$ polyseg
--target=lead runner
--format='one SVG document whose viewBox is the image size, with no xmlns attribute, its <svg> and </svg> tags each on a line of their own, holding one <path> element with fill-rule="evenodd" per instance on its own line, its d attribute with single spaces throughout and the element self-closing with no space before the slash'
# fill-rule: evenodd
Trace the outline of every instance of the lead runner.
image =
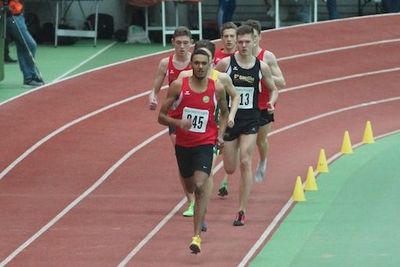
<svg viewBox="0 0 400 267">
<path fill-rule="evenodd" d="M 209 54 L 205 51 L 201 49 L 196 49 L 191 56 L 191 64 L 193 71 L 193 75 L 174 81 L 168 89 L 167 97 L 161 107 L 158 119 L 159 123 L 164 125 L 176 127 L 176 140 L 175 149 L 176 157 L 180 173 L 184 180 L 185 186 L 188 192 L 194 192 L 195 196 L 194 229 L 194 234 L 189 248 L 195 255 L 201 251 L 201 224 L 204 220 L 208 202 L 208 195 L 206 191 L 207 183 L 211 173 L 213 157 L 213 150 L 216 145 L 223 145 L 223 135 L 225 131 L 228 117 L 228 110 L 224 86 L 218 81 L 208 78 L 208 73 L 211 66 L 211 59 Z M 216 114 L 217 104 L 220 110 L 220 119 L 218 128 L 215 112 Z M 174 113 L 167 113 L 170 108 L 174 109 Z"/>
</svg>

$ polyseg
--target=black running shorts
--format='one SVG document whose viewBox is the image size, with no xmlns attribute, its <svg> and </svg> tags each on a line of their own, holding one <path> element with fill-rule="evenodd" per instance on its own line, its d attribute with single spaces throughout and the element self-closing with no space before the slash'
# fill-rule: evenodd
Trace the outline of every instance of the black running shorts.
<svg viewBox="0 0 400 267">
<path fill-rule="evenodd" d="M 202 171 L 210 175 L 212 166 L 214 145 L 202 145 L 194 147 L 183 147 L 175 144 L 176 157 L 180 173 L 183 178 L 188 178 L 193 176 L 195 171 Z"/>
<path fill-rule="evenodd" d="M 241 135 L 253 134 L 257 134 L 257 133 L 259 129 L 259 123 L 260 125 L 259 117 L 255 119 L 239 120 L 235 120 L 235 123 L 233 128 L 226 128 L 226 130 L 224 136 L 224 141 L 232 141 L 236 139 Z"/>
<path fill-rule="evenodd" d="M 270 123 L 270 122 L 274 122 L 274 113 L 269 113 L 268 110 L 261 110 L 260 113 L 260 127 L 261 127 Z"/>
</svg>

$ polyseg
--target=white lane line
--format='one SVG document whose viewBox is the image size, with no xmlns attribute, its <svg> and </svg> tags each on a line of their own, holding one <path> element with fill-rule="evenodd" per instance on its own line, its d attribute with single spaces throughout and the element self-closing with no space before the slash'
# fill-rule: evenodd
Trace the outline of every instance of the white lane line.
<svg viewBox="0 0 400 267">
<path fill-rule="evenodd" d="M 168 129 L 164 129 L 143 142 L 128 152 L 109 169 L 87 190 L 72 202 L 60 213 L 50 221 L 14 251 L 4 260 L 0 264 L 0 266 L 7 264 L 21 252 L 38 238 L 56 223 L 74 207 L 78 204 L 87 196 L 103 183 L 111 174 L 131 156 L 139 150 L 162 135 L 168 132 Z M 309 122 L 315 120 L 328 116 L 353 109 L 362 108 L 371 105 L 375 105 L 392 101 L 400 100 L 400 97 L 386 99 L 363 103 L 353 106 L 340 109 L 309 118 L 300 122 L 281 128 L 271 132 L 271 135 L 279 133 Z M 141 240 L 139 243 L 124 259 L 125 264 L 129 262 L 151 239 L 172 217 L 180 208 L 184 204 L 186 200 L 182 199 L 175 207 L 161 222 L 146 235 L 145 239 Z M 222 165 L 221 161 L 220 163 L 216 168 L 220 169 Z"/>
<path fill-rule="evenodd" d="M 329 79 L 307 84 L 290 87 L 280 90 L 279 89 L 279 93 L 282 93 L 296 90 L 323 84 L 336 82 L 345 80 L 358 78 L 373 75 L 378 75 L 384 73 L 394 72 L 400 70 L 400 66 L 395 68 L 385 69 L 374 71 L 362 73 L 355 74 L 347 76 L 338 77 L 338 78 Z"/>
<path fill-rule="evenodd" d="M 161 229 L 180 209 L 187 201 L 187 197 L 183 197 L 179 203 L 168 213 L 166 217 L 165 217 L 147 234 L 145 238 L 140 241 L 128 254 L 118 265 L 118 267 L 122 267 L 129 263 L 130 260 L 149 242 L 151 238 L 153 238 Z M 214 167 L 212 173 L 214 174 L 216 173 L 222 168 L 223 164 L 221 161 L 217 166 Z"/>
<path fill-rule="evenodd" d="M 120 159 L 111 167 L 91 186 L 83 193 L 72 202 L 44 226 L 37 232 L 27 240 L 14 251 L 6 258 L 0 263 L 0 266 L 4 266 L 8 263 L 22 251 L 38 238 L 51 227 L 56 223 L 72 209 L 97 188 L 121 165 L 135 153 L 159 137 L 168 132 L 168 129 L 164 129 L 144 141 L 140 144 L 136 146 L 127 153 Z"/>
<path fill-rule="evenodd" d="M 21 97 L 32 93 L 45 88 L 51 85 L 52 85 L 63 82 L 64 81 L 76 78 L 85 74 L 88 73 L 103 69 L 108 67 L 120 64 L 130 61 L 136 61 L 140 59 L 164 53 L 171 50 L 164 50 L 166 51 L 161 51 L 149 54 L 143 56 L 135 57 L 135 58 L 117 62 L 106 65 L 96 68 L 79 73 L 69 76 L 63 79 L 51 82 L 39 87 L 30 90 L 13 97 L 6 100 L 2 102 L 0 102 L 0 106 L 10 102 L 17 99 Z"/>
<path fill-rule="evenodd" d="M 43 144 L 48 141 L 55 136 L 59 134 L 65 130 L 83 121 L 110 109 L 135 99 L 139 98 L 148 94 L 150 92 L 146 92 L 122 100 L 109 105 L 102 108 L 94 111 L 76 119 L 66 124 L 52 132 L 37 142 L 17 158 L 0 173 L 0 180 L 4 178 L 11 170 L 23 160 L 27 157 Z"/>
<path fill-rule="evenodd" d="M 253 246 L 238 265 L 238 267 L 245 267 L 257 251 L 263 244 L 270 235 L 275 228 L 277 228 L 279 222 L 281 221 L 292 205 L 295 202 L 290 198 L 273 220 L 267 227 L 263 233 Z M 335 154 L 327 160 L 327 163 L 330 164 L 344 154 L 340 153 L 341 152 Z M 378 139 L 394 134 L 400 133 L 400 129 L 384 134 L 380 135 L 374 138 Z M 352 146 L 354 149 L 364 144 L 361 142 Z M 313 173 L 318 176 L 319 172 L 316 171 Z"/>
<path fill-rule="evenodd" d="M 175 215 L 186 202 L 186 198 L 182 198 L 180 202 L 159 222 L 146 236 L 144 239 L 142 239 L 136 247 L 118 264 L 118 267 L 122 267 L 126 265 L 144 246 L 148 243 L 153 236 L 157 234 L 166 223 Z"/>
<path fill-rule="evenodd" d="M 4 178 L 13 168 L 37 149 L 43 144 L 48 141 L 55 136 L 59 134 L 65 130 L 83 121 L 110 109 L 125 103 L 147 95 L 151 92 L 147 91 L 111 104 L 100 109 L 94 111 L 76 119 L 62 126 L 40 140 L 28 149 L 4 169 L 0 174 L 0 180 Z M 280 93 L 283 93 L 308 87 L 338 81 L 357 78 L 369 75 L 375 75 L 388 72 L 396 71 L 400 70 L 400 68 L 395 68 L 391 69 L 388 69 L 371 72 L 363 73 L 332 79 L 301 85 L 280 90 Z M 163 85 L 162 89 L 166 89 L 168 87 Z"/>
<path fill-rule="evenodd" d="M 107 50 L 116 44 L 116 41 L 113 42 L 102 49 L 96 53 L 80 63 L 66 72 L 60 76 L 56 78 L 55 78 L 53 82 L 56 81 L 57 81 L 63 78 L 77 69 L 93 59 Z"/>
<path fill-rule="evenodd" d="M 354 49 L 362 47 L 378 45 L 383 44 L 391 43 L 400 41 L 400 37 L 395 39 L 389 39 L 371 42 L 353 45 L 346 46 L 328 49 L 310 52 L 301 54 L 284 57 L 278 58 L 277 61 L 284 61 L 303 57 L 312 56 L 327 53 L 335 52 L 339 51 L 346 50 Z"/>
<path fill-rule="evenodd" d="M 336 114 L 355 109 L 362 108 L 373 105 L 381 104 L 393 101 L 400 101 L 400 96 L 398 97 L 390 98 L 386 99 L 363 103 L 356 105 L 336 110 L 315 116 L 281 128 L 271 132 L 268 136 L 271 136 L 294 128 L 301 125 L 329 116 L 336 115 Z M 151 231 L 146 237 L 145 239 L 141 240 L 121 262 L 118 266 L 121 267 L 126 265 L 146 244 L 169 220 L 169 219 L 173 217 L 168 214 L 168 220 L 164 219 L 154 228 Z M 266 231 L 268 230 L 271 232 L 276 226 L 279 221 L 283 216 L 289 207 L 290 207 L 291 203 L 287 203 L 282 210 L 273 221 Z M 223 162 L 221 162 L 214 168 L 213 173 L 217 173 L 216 172 L 223 167 Z M 173 210 L 180 210 L 176 209 L 178 205 L 182 206 L 181 202 L 185 203 L 185 198 L 183 198 L 179 203 Z"/>
<path fill-rule="evenodd" d="M 326 24 L 340 24 L 355 20 L 363 20 L 367 21 L 366 23 L 372 23 L 366 19 L 371 18 L 397 16 L 398 13 L 386 13 L 382 14 L 374 14 L 362 16 L 351 17 L 334 20 L 330 20 L 313 22 L 306 23 L 288 26 L 283 26 L 283 27 L 266 30 L 262 32 L 277 31 L 287 29 L 300 28 Z"/>
<path fill-rule="evenodd" d="M 67 77 L 61 80 L 56 80 L 50 83 L 40 87 L 33 89 L 11 98 L 4 101 L 0 103 L 0 106 L 17 99 L 25 95 L 29 94 L 47 87 L 48 86 L 61 82 L 79 77 L 80 76 L 92 72 L 106 68 L 117 65 L 132 61 L 137 61 L 137 60 L 168 52 L 173 50 L 172 49 L 164 51 L 161 51 L 147 55 L 125 60 L 103 66 L 89 70 Z M 277 58 L 278 61 L 282 61 L 301 57 L 310 56 L 325 53 L 343 50 L 348 49 L 353 49 L 361 47 L 368 45 L 373 45 L 385 43 L 396 42 L 400 40 L 400 39 L 383 39 L 385 40 L 374 41 L 376 42 L 362 43 L 358 44 L 349 46 L 339 47 L 334 48 L 315 51 L 313 52 L 296 54 L 288 57 Z M 66 75 L 63 75 L 58 78 Z"/>
</svg>

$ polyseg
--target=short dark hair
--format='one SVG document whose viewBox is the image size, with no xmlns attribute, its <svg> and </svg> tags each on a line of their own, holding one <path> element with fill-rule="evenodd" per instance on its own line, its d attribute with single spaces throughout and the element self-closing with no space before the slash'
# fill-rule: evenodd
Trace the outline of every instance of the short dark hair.
<svg viewBox="0 0 400 267">
<path fill-rule="evenodd" d="M 173 37 L 174 38 L 181 36 L 189 36 L 187 37 L 192 38 L 192 35 L 190 31 L 187 27 L 183 26 L 180 26 L 176 28 L 174 32 Z"/>
<path fill-rule="evenodd" d="M 215 44 L 209 40 L 205 39 L 201 40 L 200 40 L 195 43 L 194 50 L 201 49 L 199 48 L 204 48 L 208 49 L 211 53 L 212 57 L 214 57 L 215 49 Z"/>
<path fill-rule="evenodd" d="M 198 48 L 200 49 L 195 49 L 193 53 L 191 55 L 191 61 L 192 61 L 194 56 L 197 55 L 203 55 L 207 56 L 209 62 L 211 60 L 209 55 L 205 50 Z"/>
<path fill-rule="evenodd" d="M 252 36 L 254 35 L 253 28 L 251 26 L 247 25 L 240 25 L 242 26 L 238 27 L 237 32 L 237 36 L 247 34 L 251 34 Z"/>
<path fill-rule="evenodd" d="M 227 22 L 225 23 L 221 26 L 220 35 L 223 36 L 224 31 L 227 29 L 232 29 L 237 30 L 237 27 L 235 23 L 231 22 Z"/>
<path fill-rule="evenodd" d="M 258 20 L 248 19 L 244 24 L 244 25 L 248 25 L 250 26 L 258 32 L 258 34 L 260 34 L 262 29 L 261 24 Z"/>
</svg>

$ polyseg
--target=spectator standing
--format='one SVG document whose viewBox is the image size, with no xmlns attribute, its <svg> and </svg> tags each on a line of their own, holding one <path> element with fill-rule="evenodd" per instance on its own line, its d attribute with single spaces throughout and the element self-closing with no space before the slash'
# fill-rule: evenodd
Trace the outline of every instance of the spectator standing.
<svg viewBox="0 0 400 267">
<path fill-rule="evenodd" d="M 218 29 L 221 29 L 222 25 L 226 22 L 232 21 L 232 19 L 236 6 L 236 0 L 219 0 L 218 5 L 217 17 Z"/>
<path fill-rule="evenodd" d="M 328 15 L 330 20 L 338 19 L 339 17 L 337 9 L 337 1 L 335 0 L 321 0 L 326 3 L 326 6 L 328 11 Z"/>
<path fill-rule="evenodd" d="M 389 13 L 400 12 L 400 0 L 382 0 L 382 4 L 383 10 L 385 13 Z"/>
<path fill-rule="evenodd" d="M 18 61 L 14 59 L 10 56 L 9 45 L 11 41 L 9 37 L 7 35 L 5 39 L 4 50 L 4 62 L 7 63 L 15 63 Z"/>
<path fill-rule="evenodd" d="M 6 28 L 7 33 L 15 43 L 17 50 L 17 55 L 20 68 L 23 75 L 23 85 L 26 87 L 34 87 L 43 85 L 44 83 L 37 67 L 34 59 L 36 52 L 37 45 L 35 41 L 29 32 L 26 25 L 25 18 L 23 12 L 23 2 L 19 0 L 8 0 L 9 10 L 7 15 Z M 0 4 L 3 5 L 3 1 L 0 1 Z"/>
</svg>

